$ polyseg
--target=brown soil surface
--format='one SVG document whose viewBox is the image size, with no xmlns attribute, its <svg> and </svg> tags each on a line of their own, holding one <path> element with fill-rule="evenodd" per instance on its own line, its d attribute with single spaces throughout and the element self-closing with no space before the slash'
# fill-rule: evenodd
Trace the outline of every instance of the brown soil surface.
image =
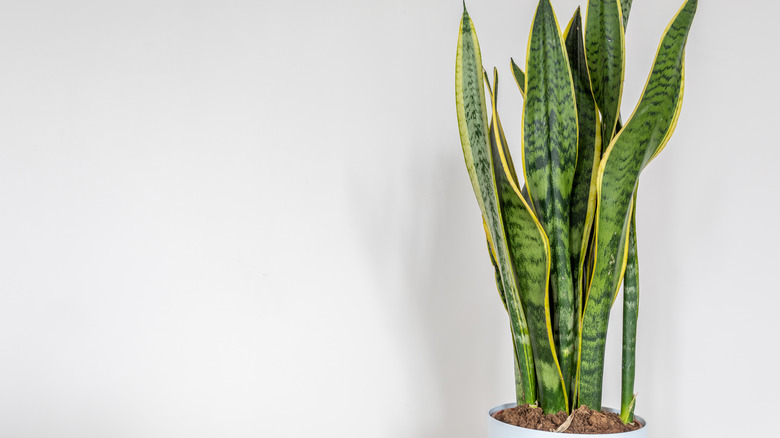
<svg viewBox="0 0 780 438">
<path fill-rule="evenodd" d="M 623 424 L 618 414 L 591 410 L 584 405 L 574 411 L 572 421 L 563 433 L 595 434 L 599 433 L 603 434 L 625 432 L 638 429 L 643 426 L 638 422 Z M 547 431 L 556 431 L 568 418 L 564 411 L 556 414 L 543 414 L 542 409 L 526 405 L 500 411 L 494 414 L 494 418 L 506 423 L 526 428 Z"/>
</svg>

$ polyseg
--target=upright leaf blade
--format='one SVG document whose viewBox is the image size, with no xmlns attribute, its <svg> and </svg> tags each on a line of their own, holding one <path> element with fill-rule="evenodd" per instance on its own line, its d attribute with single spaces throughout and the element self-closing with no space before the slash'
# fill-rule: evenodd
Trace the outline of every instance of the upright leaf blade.
<svg viewBox="0 0 780 438">
<path fill-rule="evenodd" d="M 574 351 L 574 296 L 569 253 L 569 203 L 577 156 L 577 118 L 574 89 L 564 46 L 559 27 L 549 0 L 540 0 L 533 21 L 527 54 L 526 69 L 526 93 L 523 110 L 524 136 L 523 155 L 524 172 L 528 190 L 535 212 L 549 239 L 551 250 L 551 285 L 554 307 L 554 332 L 559 348 L 558 355 L 565 382 L 570 382 Z"/>
<path fill-rule="evenodd" d="M 465 160 L 474 191 L 489 233 L 488 241 L 492 243 L 495 257 L 500 273 L 501 286 L 510 318 L 510 322 L 515 348 L 515 356 L 523 381 L 518 387 L 517 403 L 534 403 L 536 399 L 536 386 L 532 350 L 527 326 L 520 303 L 515 276 L 510 259 L 500 214 L 493 168 L 493 160 L 489 136 L 490 131 L 487 121 L 487 111 L 485 99 L 480 50 L 473 24 L 464 6 L 464 10 L 459 33 L 456 61 L 456 104 L 461 141 Z"/>
<path fill-rule="evenodd" d="M 580 262 L 584 256 L 583 237 L 592 222 L 596 201 L 596 175 L 601 156 L 600 141 L 600 121 L 590 85 L 590 81 L 584 46 L 581 14 L 578 7 L 564 32 L 564 39 L 575 91 L 578 125 L 577 159 L 571 196 L 570 209 L 570 253 L 572 257 L 573 283 L 578 284 L 578 273 Z"/>
<path fill-rule="evenodd" d="M 577 159 L 571 196 L 570 209 L 570 224 L 569 247 L 575 300 L 575 333 L 579 332 L 579 323 L 581 319 L 583 286 L 582 274 L 587 246 L 590 239 L 596 204 L 596 176 L 601 156 L 600 137 L 600 121 L 590 86 L 590 81 L 585 52 L 583 35 L 582 20 L 578 7 L 563 34 L 575 91 L 578 126 Z M 571 386 L 571 390 L 575 388 L 574 382 L 568 382 Z M 572 369 L 573 376 L 576 369 Z M 573 391 L 570 396 L 574 398 Z"/>
<path fill-rule="evenodd" d="M 508 144 L 504 141 L 501 145 L 502 149 L 502 156 L 506 158 L 506 162 L 508 169 L 508 174 L 514 184 L 518 186 L 518 180 Z M 484 71 L 485 81 L 488 85 L 488 89 L 493 106 L 493 114 L 497 115 L 496 111 L 498 96 L 498 78 L 497 69 L 494 67 L 495 90 L 491 92 L 489 81 L 487 77 L 487 72 Z M 491 118 L 490 127 L 491 136 L 493 133 L 493 124 L 494 122 Z"/>
<path fill-rule="evenodd" d="M 627 23 L 628 21 L 633 0 L 621 0 L 621 9 L 624 31 L 627 27 Z"/>
<path fill-rule="evenodd" d="M 482 193 L 483 190 L 489 190 L 492 186 L 492 175 L 488 172 L 489 150 L 489 130 L 487 116 L 487 105 L 485 100 L 480 49 L 472 22 L 464 6 L 463 15 L 459 32 L 456 65 L 456 101 L 458 121 L 461 142 L 468 173 L 483 217 L 487 218 L 485 199 L 495 198 L 489 193 Z M 492 224 L 488 223 L 488 230 L 493 234 Z"/>
<path fill-rule="evenodd" d="M 585 45 L 592 88 L 597 105 L 602 115 L 604 128 L 602 132 L 602 153 L 604 152 L 615 132 L 621 103 L 624 71 L 624 32 L 623 23 L 620 11 L 620 0 L 589 0 L 585 29 Z"/>
<path fill-rule="evenodd" d="M 509 157 L 505 153 L 508 147 L 497 110 L 496 99 L 498 92 L 498 77 L 494 74 L 493 111 L 491 141 L 500 209 L 514 271 L 518 282 L 519 297 L 527 320 L 533 352 L 537 381 L 539 402 L 546 413 L 568 412 L 568 400 L 565 386 L 558 361 L 553 336 L 548 289 L 550 270 L 549 246 L 547 238 L 542 227 L 523 198 L 515 182 L 510 179 Z"/>
<path fill-rule="evenodd" d="M 507 303 L 507 298 L 504 292 L 501 276 L 501 271 L 498 265 L 495 249 L 490 236 L 486 222 L 483 219 L 483 224 L 488 237 L 487 237 L 491 261 L 494 267 L 496 282 L 502 302 L 509 317 L 512 318 L 517 312 L 517 303 Z M 525 403 L 525 386 L 529 384 L 530 380 L 528 374 L 528 370 L 521 370 L 521 364 L 517 354 L 514 354 L 514 370 L 516 395 L 518 403 Z M 497 104 L 498 88 L 498 79 L 496 70 L 494 68 L 495 83 L 495 90 L 491 91 L 490 83 L 487 76 L 487 72 L 483 72 L 485 82 L 488 86 L 488 90 L 492 104 L 494 117 L 490 121 L 490 130 L 491 149 L 495 142 L 493 137 L 495 120 L 497 116 L 496 108 Z M 499 156 L 505 157 L 505 161 L 509 170 L 509 174 L 516 183 L 517 179 L 508 148 L 505 142 L 502 149 L 503 155 L 492 149 L 492 155 L 494 162 L 494 169 Z M 512 339 L 513 347 L 513 351 L 517 351 L 518 345 L 515 337 L 513 335 Z M 519 316 L 524 317 L 523 312 Z"/>
<path fill-rule="evenodd" d="M 504 292 L 501 277 L 500 269 L 498 265 L 496 253 L 494 247 L 490 233 L 488 229 L 487 224 L 483 217 L 483 226 L 486 234 L 486 238 L 489 255 L 492 264 L 494 268 L 494 272 L 496 285 L 502 303 L 506 311 L 508 311 L 506 302 L 506 298 Z"/>
<path fill-rule="evenodd" d="M 525 74 L 519 66 L 518 66 L 513 59 L 510 59 L 511 68 L 517 85 L 523 97 L 525 97 L 525 89 L 526 83 Z"/>
<path fill-rule="evenodd" d="M 581 349 L 582 358 L 581 362 L 579 402 L 593 409 L 601 409 L 601 390 L 605 341 L 610 308 L 624 274 L 627 260 L 627 251 L 633 195 L 641 171 L 666 144 L 674 129 L 679 115 L 684 81 L 684 48 L 697 5 L 697 0 L 687 0 L 667 28 L 658 49 L 652 70 L 636 109 L 607 150 L 600 166 L 598 178 L 598 199 L 595 229 L 595 267 L 584 310 Z"/>
<path fill-rule="evenodd" d="M 635 189 L 633 197 L 628 245 L 627 261 L 623 285 L 623 307 L 621 389 L 621 409 L 620 416 L 622 421 L 627 424 L 633 421 L 635 397 L 634 390 L 636 359 L 636 340 L 638 316 L 639 285 L 638 254 L 636 235 L 636 201 L 637 193 Z"/>
</svg>

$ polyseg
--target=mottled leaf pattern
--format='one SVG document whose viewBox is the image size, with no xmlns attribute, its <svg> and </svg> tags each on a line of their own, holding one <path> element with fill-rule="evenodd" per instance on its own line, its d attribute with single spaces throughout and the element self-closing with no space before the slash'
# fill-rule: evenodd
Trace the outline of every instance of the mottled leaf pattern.
<svg viewBox="0 0 780 438">
<path fill-rule="evenodd" d="M 487 106 L 485 102 L 480 50 L 470 17 L 464 7 L 464 12 L 459 33 L 456 66 L 456 99 L 458 122 L 461 142 L 468 173 L 483 217 L 486 217 L 485 198 L 493 198 L 488 194 L 482 194 L 481 190 L 489 188 L 492 184 L 492 175 L 488 174 L 489 135 L 487 119 Z M 482 171 L 478 174 L 477 165 L 482 166 Z M 492 230 L 488 224 L 489 229 L 492 235 Z"/>
<path fill-rule="evenodd" d="M 569 250 L 569 204 L 576 163 L 577 149 L 577 117 L 572 80 L 560 30 L 549 0 L 541 0 L 538 5 L 532 26 L 526 62 L 526 92 L 523 111 L 524 134 L 523 155 L 524 173 L 530 198 L 533 202 L 534 210 L 548 237 L 551 249 L 551 277 L 550 284 L 554 306 L 553 326 L 562 370 L 565 382 L 570 382 L 574 353 L 574 297 Z"/>
<path fill-rule="evenodd" d="M 628 21 L 633 0 L 621 0 L 621 9 L 624 29 L 624 31 L 627 26 Z"/>
<path fill-rule="evenodd" d="M 489 131 L 483 81 L 481 57 L 478 42 L 471 19 L 464 6 L 463 18 L 461 22 L 456 59 L 456 104 L 461 141 L 467 169 L 490 236 L 500 274 L 503 293 L 510 316 L 510 325 L 515 345 L 515 354 L 523 379 L 522 394 L 518 393 L 517 403 L 534 403 L 536 399 L 536 386 L 532 350 L 525 318 L 522 312 L 516 282 L 510 260 L 500 216 L 493 169 L 493 160 L 490 147 Z"/>
<path fill-rule="evenodd" d="M 556 355 L 549 303 L 548 288 L 550 268 L 549 245 L 543 229 L 522 197 L 516 183 L 509 179 L 508 157 L 502 152 L 508 149 L 494 98 L 493 103 L 493 117 L 491 125 L 491 140 L 500 210 L 512 262 L 517 280 L 521 303 L 526 315 L 534 356 L 539 402 L 546 413 L 555 413 L 569 410 L 566 389 Z M 494 91 L 491 96 L 496 96 L 498 88 L 498 75 L 494 73 Z"/>
<path fill-rule="evenodd" d="M 589 0 L 587 19 L 584 24 L 578 8 L 562 36 L 550 0 L 539 0 L 532 25 L 524 71 L 511 59 L 512 74 L 523 97 L 522 146 L 523 179 L 518 178 L 497 110 L 498 78 L 494 68 L 494 89 L 483 72 L 478 40 L 465 6 L 459 34 L 456 67 L 456 108 L 465 162 L 479 206 L 498 292 L 509 316 L 514 352 L 517 404 L 540 404 L 545 412 L 569 411 L 581 405 L 601 409 L 604 352 L 609 314 L 622 281 L 624 286 L 623 357 L 621 417 L 624 422 L 632 421 L 636 398 L 633 392 L 639 285 L 636 233 L 636 195 L 640 171 L 662 151 L 674 130 L 681 107 L 684 82 L 684 49 L 698 0 L 686 0 L 665 31 L 640 101 L 626 123 L 622 123 L 620 111 L 624 65 L 624 36 L 633 0 Z M 484 86 L 488 83 L 492 116 L 489 122 Z"/>
<path fill-rule="evenodd" d="M 697 5 L 697 0 L 687 0 L 667 28 L 657 52 L 653 67 L 638 105 L 620 133 L 612 142 L 606 152 L 600 165 L 598 180 L 598 199 L 595 229 L 595 263 L 593 275 L 587 295 L 583 318 L 579 403 L 594 409 L 601 409 L 604 351 L 607 327 L 611 305 L 623 276 L 626 264 L 628 240 L 633 194 L 641 171 L 654 156 L 663 149 L 675 127 L 682 98 L 684 70 L 684 48 Z"/>
<path fill-rule="evenodd" d="M 587 246 L 592 228 L 596 203 L 596 176 L 601 155 L 600 140 L 600 121 L 590 86 L 589 74 L 586 59 L 580 10 L 578 7 L 563 34 L 575 91 L 578 125 L 577 161 L 570 201 L 570 230 L 569 241 L 570 259 L 575 297 L 575 330 L 579 333 L 579 323 L 581 318 L 583 286 L 582 281 L 582 273 Z M 569 382 L 572 391 L 575 387 L 574 382 Z M 572 376 L 576 370 L 573 363 Z"/>
<path fill-rule="evenodd" d="M 517 186 L 519 182 L 508 145 L 506 141 L 501 144 L 502 148 L 502 153 L 505 158 L 506 156 L 506 162 L 512 182 Z M 485 81 L 488 85 L 488 90 L 492 101 L 494 101 L 493 105 L 497 107 L 498 93 L 498 80 L 497 71 L 494 67 L 495 87 L 495 91 L 492 91 L 489 80 L 487 76 L 487 72 L 484 72 Z M 490 126 L 491 134 L 492 136 L 493 122 L 491 119 Z"/>
<path fill-rule="evenodd" d="M 490 236 L 487 225 L 483 219 L 483 223 L 487 237 L 491 261 L 494 267 L 496 283 L 502 303 L 510 318 L 513 316 L 508 306 L 501 281 L 501 276 L 492 242 Z M 519 404 L 521 400 L 525 401 L 525 388 L 527 376 L 521 371 L 518 356 L 514 354 L 514 368 L 516 397 Z M 494 107 L 496 106 L 498 93 L 497 85 L 497 74 L 496 77 L 496 87 L 495 92 L 492 90 L 487 73 L 483 71 L 484 79 Z M 517 177 L 514 172 L 508 148 L 503 151 L 507 159 L 511 174 L 516 182 Z M 491 148 L 494 141 L 492 137 L 493 133 L 494 120 L 492 118 L 490 122 Z M 513 351 L 516 351 L 517 345 L 514 336 L 512 337 Z M 492 153 L 495 160 L 500 154 Z"/>
<path fill-rule="evenodd" d="M 639 283 L 638 256 L 636 233 L 636 206 L 637 190 L 634 191 L 628 245 L 627 261 L 623 283 L 623 299 L 622 344 L 621 405 L 620 418 L 625 423 L 633 422 L 634 404 L 635 400 L 634 387 L 636 360 L 636 340 L 638 316 Z"/>
<path fill-rule="evenodd" d="M 525 87 L 526 85 L 525 80 L 525 74 L 519 66 L 515 62 L 513 59 L 510 59 L 511 68 L 517 85 L 523 97 L 525 96 Z"/>
<path fill-rule="evenodd" d="M 624 31 L 620 11 L 620 0 L 589 0 L 585 28 L 585 45 L 592 88 L 597 105 L 601 113 L 603 121 L 602 138 L 602 152 L 605 150 L 614 134 L 621 103 L 624 69 Z"/>
<path fill-rule="evenodd" d="M 493 246 L 487 224 L 483 217 L 483 225 L 486 235 L 486 239 L 490 260 L 494 268 L 495 280 L 497 289 L 502 303 L 505 309 L 507 309 L 506 299 L 504 293 L 501 278 L 500 270 L 496 259 L 495 250 Z"/>
</svg>

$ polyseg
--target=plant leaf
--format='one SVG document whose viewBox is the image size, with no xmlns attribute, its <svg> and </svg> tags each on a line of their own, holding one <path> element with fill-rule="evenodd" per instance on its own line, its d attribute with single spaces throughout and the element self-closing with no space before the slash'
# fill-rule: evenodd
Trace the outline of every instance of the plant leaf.
<svg viewBox="0 0 780 438">
<path fill-rule="evenodd" d="M 514 60 L 510 58 L 511 67 L 515 81 L 520 91 L 522 96 L 525 97 L 525 89 L 526 83 L 525 74 L 515 62 Z"/>
<path fill-rule="evenodd" d="M 540 0 L 535 13 L 527 51 L 526 72 L 526 95 L 523 108 L 524 135 L 523 156 L 524 173 L 530 198 L 533 202 L 533 209 L 548 236 L 551 249 L 551 289 L 554 303 L 553 326 L 564 382 L 570 382 L 574 351 L 574 297 L 569 250 L 569 204 L 577 157 L 577 116 L 574 90 L 568 62 L 559 27 L 549 0 Z"/>
<path fill-rule="evenodd" d="M 503 305 L 510 319 L 512 315 L 508 306 L 504 292 L 501 277 L 501 272 L 496 259 L 496 255 L 495 251 L 486 222 L 483 217 L 483 224 L 487 237 L 487 242 L 489 247 L 491 262 L 494 268 L 496 284 Z M 526 384 L 525 379 L 526 374 L 521 372 L 518 357 L 515 353 L 514 358 L 514 366 L 515 386 L 518 403 L 526 401 L 524 397 Z M 495 82 L 496 87 L 495 94 L 491 87 L 490 82 L 486 72 L 483 68 L 483 75 L 491 100 L 496 107 L 497 102 L 498 86 L 497 75 L 494 68 Z M 510 172 L 516 182 L 517 179 L 512 163 L 508 148 L 504 148 L 503 151 L 507 159 Z M 493 143 L 492 135 L 494 122 L 491 118 L 490 124 L 491 140 L 491 147 Z M 513 351 L 517 350 L 517 344 L 514 336 L 512 336 Z M 491 156 L 498 157 L 497 153 L 493 152 Z"/>
<path fill-rule="evenodd" d="M 508 310 L 501 280 L 500 270 L 499 268 L 495 251 L 490 235 L 487 225 L 483 217 L 483 226 L 486 234 L 486 238 L 489 255 L 492 264 L 494 268 L 496 286 L 499 293 L 500 298 L 505 309 Z"/>
<path fill-rule="evenodd" d="M 697 6 L 697 0 L 687 0 L 664 32 L 652 69 L 639 103 L 621 131 L 612 141 L 601 162 L 597 181 L 598 199 L 595 228 L 595 266 L 584 310 L 581 349 L 582 354 L 579 391 L 579 403 L 594 409 L 601 409 L 601 390 L 605 342 L 610 309 L 623 276 L 627 261 L 627 250 L 634 191 L 641 171 L 664 147 L 675 128 L 682 100 L 684 80 L 684 51 L 689 31 Z"/>
<path fill-rule="evenodd" d="M 509 316 L 511 317 L 504 293 L 503 288 L 500 271 L 496 259 L 495 254 L 487 226 L 483 219 L 484 228 L 487 235 L 487 244 L 491 262 L 494 268 L 496 286 L 503 305 Z M 513 355 L 515 383 L 515 388 L 517 396 L 524 402 L 524 398 L 521 398 L 524 393 L 524 387 L 525 383 L 523 373 L 521 373 L 517 357 L 517 355 Z M 516 348 L 516 345 L 514 336 L 512 336 L 513 352 Z"/>
<path fill-rule="evenodd" d="M 629 17 L 632 4 L 632 0 L 621 0 L 621 9 L 624 31 L 625 31 Z"/>
<path fill-rule="evenodd" d="M 564 382 L 557 358 L 553 336 L 548 289 L 550 270 L 549 243 L 542 227 L 523 198 L 515 182 L 509 179 L 508 158 L 504 152 L 508 147 L 497 110 L 497 106 L 495 96 L 492 100 L 493 110 L 493 117 L 491 125 L 491 141 L 500 209 L 511 258 L 518 284 L 519 298 L 529 329 L 537 380 L 539 402 L 546 413 L 556 413 L 562 410 L 568 412 L 568 401 Z M 498 75 L 494 72 L 494 96 L 498 95 Z M 508 296 L 507 303 L 511 308 L 511 303 Z"/>
<path fill-rule="evenodd" d="M 635 368 L 636 364 L 636 340 L 638 316 L 639 283 L 638 256 L 636 236 L 636 205 L 637 189 L 633 196 L 626 268 L 623 283 L 623 316 L 622 339 L 621 409 L 620 416 L 623 423 L 627 424 L 633 422 Z"/>
<path fill-rule="evenodd" d="M 510 259 L 500 215 L 493 170 L 493 159 L 490 147 L 489 130 L 482 72 L 482 64 L 478 41 L 474 27 L 464 5 L 464 10 L 459 33 L 456 60 L 456 106 L 462 147 L 469 176 L 490 236 L 489 240 L 493 245 L 494 254 L 500 273 L 502 287 L 510 317 L 510 322 L 515 348 L 515 356 L 523 378 L 522 393 L 517 394 L 518 403 L 534 403 L 536 399 L 536 386 L 532 350 L 527 326 L 521 309 L 517 309 L 519 301 L 516 281 Z"/>
<path fill-rule="evenodd" d="M 602 115 L 604 127 L 602 131 L 602 153 L 604 152 L 615 132 L 621 102 L 624 70 L 624 32 L 619 0 L 589 0 L 585 28 L 585 46 L 593 93 L 598 107 Z"/>
<path fill-rule="evenodd" d="M 528 193 L 527 187 L 528 186 L 524 185 L 521 189 L 521 194 L 523 198 L 533 211 L 533 206 L 532 202 Z"/>
<path fill-rule="evenodd" d="M 600 121 L 590 86 L 590 79 L 586 59 L 580 10 L 578 7 L 563 34 L 575 91 L 578 126 L 577 158 L 570 204 L 570 222 L 569 247 L 574 291 L 575 315 L 575 333 L 579 333 L 579 325 L 582 313 L 583 277 L 584 262 L 593 224 L 596 202 L 596 177 L 601 155 Z M 572 375 L 576 372 L 576 364 L 573 364 Z M 575 340 L 575 358 L 578 346 Z M 567 382 L 574 389 L 574 382 Z M 575 394 L 571 392 L 572 400 Z"/>
<path fill-rule="evenodd" d="M 519 180 L 518 180 L 510 151 L 506 142 L 503 142 L 502 149 L 503 156 L 506 157 L 509 173 L 513 182 L 517 185 Z M 491 90 L 487 72 L 484 72 L 485 81 L 488 85 L 488 90 L 491 100 L 495 100 L 494 107 L 497 107 L 498 91 L 498 83 L 497 69 L 494 68 L 495 87 L 495 91 Z M 491 120 L 490 125 L 491 136 L 492 134 L 493 124 L 493 120 Z"/>
<path fill-rule="evenodd" d="M 484 202 L 485 198 L 492 198 L 489 194 L 483 195 L 481 191 L 490 187 L 492 178 L 484 170 L 478 175 L 476 165 L 486 167 L 489 151 L 489 133 L 487 119 L 487 106 L 485 102 L 480 50 L 472 22 L 464 7 L 464 11 L 459 33 L 456 66 L 456 103 L 460 137 L 467 169 L 483 217 L 487 217 Z M 489 228 L 490 234 L 494 232 Z"/>
</svg>

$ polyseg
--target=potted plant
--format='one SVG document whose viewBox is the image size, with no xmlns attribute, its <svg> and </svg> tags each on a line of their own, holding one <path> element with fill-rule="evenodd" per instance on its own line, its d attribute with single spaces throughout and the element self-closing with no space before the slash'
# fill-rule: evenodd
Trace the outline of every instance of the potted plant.
<svg viewBox="0 0 780 438">
<path fill-rule="evenodd" d="M 636 426 L 634 389 L 635 346 L 638 305 L 638 269 L 635 221 L 638 179 L 643 168 L 661 152 L 675 128 L 681 106 L 684 82 L 684 49 L 698 0 L 686 0 L 663 34 L 650 74 L 634 113 L 622 124 L 620 111 L 624 66 L 624 36 L 632 0 L 589 0 L 584 21 L 578 9 L 562 33 L 549 0 L 539 0 L 529 36 L 525 72 L 512 60 L 511 69 L 524 101 L 523 106 L 520 180 L 497 113 L 498 77 L 495 68 L 492 88 L 483 69 L 477 36 L 465 6 L 459 34 L 456 67 L 457 115 L 465 163 L 482 215 L 487 244 L 499 294 L 509 316 L 514 347 L 516 404 L 535 416 L 556 414 L 570 423 L 554 427 L 560 431 L 578 421 L 573 411 L 602 411 L 602 386 L 606 337 L 610 310 L 623 283 L 623 334 L 621 423 Z M 491 420 L 492 433 L 515 433 L 525 429 Z M 490 96 L 490 106 L 483 89 L 486 82 Z M 492 410 L 491 414 L 510 407 L 506 405 Z M 644 428 L 630 434 L 646 433 Z"/>
</svg>

